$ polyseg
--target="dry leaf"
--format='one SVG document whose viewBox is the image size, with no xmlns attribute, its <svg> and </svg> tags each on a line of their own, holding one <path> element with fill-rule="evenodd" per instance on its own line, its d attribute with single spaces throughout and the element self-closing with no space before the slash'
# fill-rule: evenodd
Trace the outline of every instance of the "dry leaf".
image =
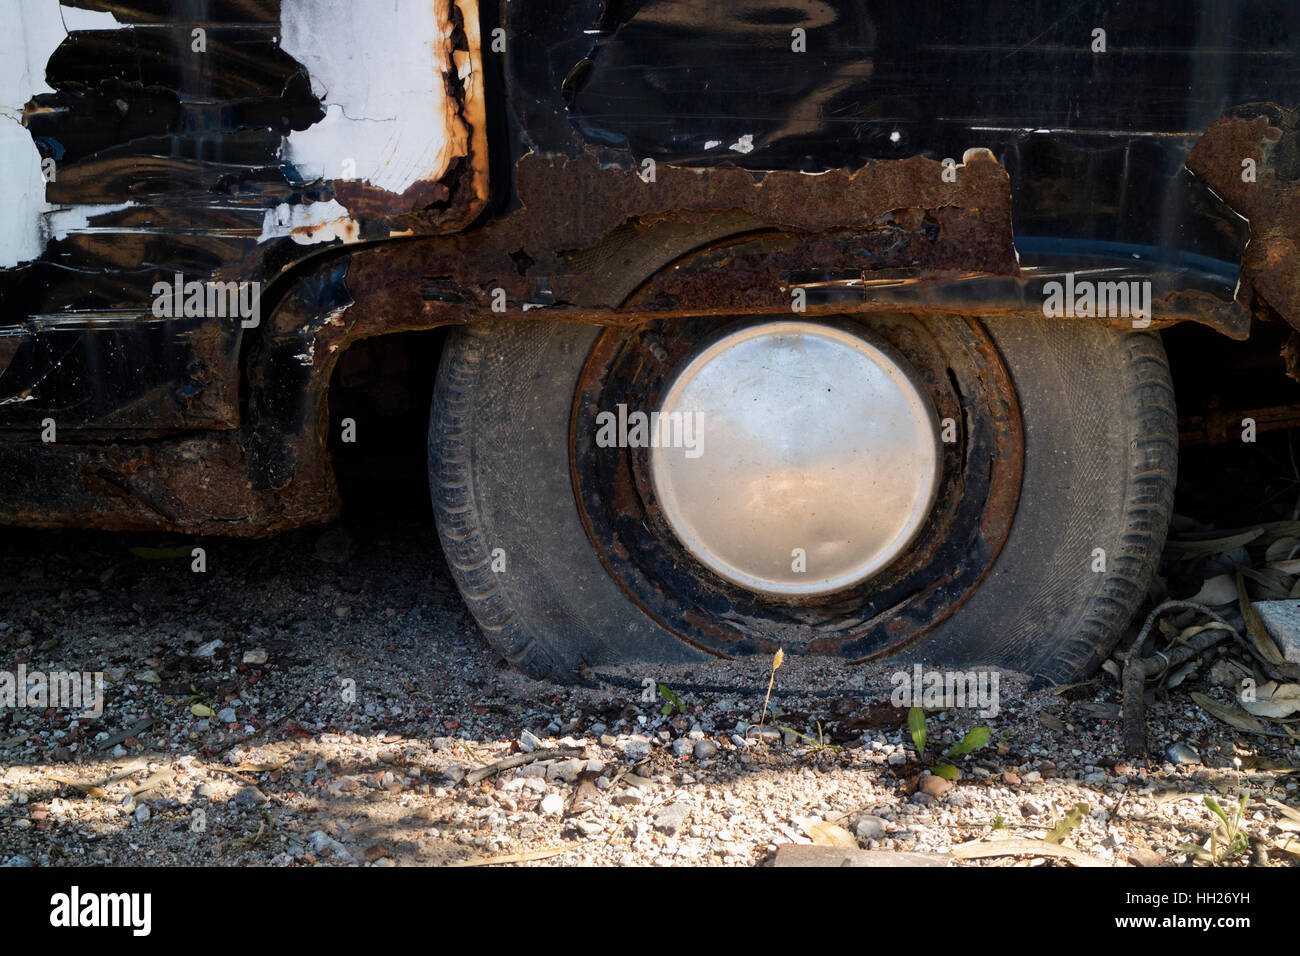
<svg viewBox="0 0 1300 956">
<path fill-rule="evenodd" d="M 547 858 L 565 853 L 578 844 L 571 844 L 566 846 L 562 846 L 485 858 L 475 859 L 450 863 L 448 867 L 472 867 L 524 862 Z"/>
<path fill-rule="evenodd" d="M 831 823 L 819 821 L 805 824 L 801 827 L 815 845 L 853 849 L 858 849 L 858 842 L 854 835 L 844 828 Z"/>
<path fill-rule="evenodd" d="M 1204 581 L 1197 593 L 1188 599 L 1192 602 L 1214 607 L 1230 604 L 1238 600 L 1237 589 L 1235 579 L 1230 575 L 1221 573 Z"/>
<path fill-rule="evenodd" d="M 1241 757 L 1241 767 L 1246 770 L 1283 774 L 1288 774 L 1300 772 L 1300 767 L 1269 758 L 1255 755 Z"/>
<path fill-rule="evenodd" d="M 1178 636 L 1176 642 L 1182 643 L 1203 632 L 1209 630 L 1223 630 L 1231 632 L 1232 628 L 1228 625 L 1217 622 L 1213 622 L 1207 625 L 1199 625 L 1186 628 L 1181 631 Z"/>
<path fill-rule="evenodd" d="M 1186 537 L 1168 540 L 1165 547 L 1166 554 L 1175 558 L 1187 558 L 1202 557 L 1226 552 L 1253 542 L 1266 532 L 1262 526 L 1223 536 L 1202 538 Z"/>
<path fill-rule="evenodd" d="M 1186 800 L 1192 800 L 1201 804 L 1207 795 L 1200 791 L 1189 792 L 1183 791 L 1167 791 L 1169 792 L 1160 793 L 1155 796 L 1155 801 L 1158 806 L 1162 806 L 1171 803 Z"/>
<path fill-rule="evenodd" d="M 253 773 L 268 772 L 280 769 L 289 763 L 289 758 L 284 758 L 278 761 L 255 763 L 241 763 L 232 768 L 234 771 L 244 773 Z"/>
<path fill-rule="evenodd" d="M 1240 730 L 1257 733 L 1265 733 L 1268 729 L 1252 716 L 1235 708 L 1224 705 L 1201 693 L 1193 691 L 1189 696 L 1203 709 L 1223 722 Z"/>
<path fill-rule="evenodd" d="M 1283 536 L 1272 542 L 1267 548 L 1265 554 L 1265 560 L 1269 562 L 1287 561 L 1295 555 L 1297 548 L 1300 548 L 1300 539 L 1289 536 Z"/>
<path fill-rule="evenodd" d="M 1278 849 L 1295 856 L 1300 857 L 1300 839 L 1289 837 L 1280 837 L 1273 841 L 1273 846 Z"/>
<path fill-rule="evenodd" d="M 1246 700 L 1239 691 L 1238 700 L 1244 710 L 1254 715 L 1272 718 L 1284 718 L 1300 710 L 1300 684 L 1280 684 L 1276 681 L 1268 681 L 1254 689 L 1254 700 Z"/>
<path fill-rule="evenodd" d="M 1238 572 L 1253 581 L 1267 592 L 1268 599 L 1285 599 L 1289 590 L 1291 583 L 1288 576 L 1280 572 L 1269 570 L 1257 570 L 1241 565 L 1237 565 Z"/>
<path fill-rule="evenodd" d="M 956 859 L 974 859 L 998 856 L 1018 855 L 1049 856 L 1063 858 L 1080 866 L 1089 867 L 1104 867 L 1108 864 L 1079 850 L 1038 840 L 1014 839 L 980 840 L 958 845 L 952 848 L 951 853 Z"/>
<path fill-rule="evenodd" d="M 1247 632 L 1260 658 L 1266 662 L 1277 665 L 1286 663 L 1285 659 L 1277 647 L 1251 602 L 1245 588 L 1244 577 L 1239 573 L 1237 579 L 1237 586 L 1240 599 L 1239 606 Z"/>
<path fill-rule="evenodd" d="M 95 784 L 82 782 L 68 778 L 50 775 L 46 778 L 62 785 L 76 790 L 89 796 L 102 799 L 106 797 L 106 791 L 101 787 Z"/>
<path fill-rule="evenodd" d="M 1287 818 L 1295 822 L 1300 823 L 1300 811 L 1282 802 L 1272 798 L 1266 798 L 1266 804 L 1278 810 Z"/>
<path fill-rule="evenodd" d="M 1039 721 L 1051 731 L 1061 733 L 1065 733 L 1067 730 L 1066 724 L 1058 718 L 1048 713 L 1039 713 Z"/>
<path fill-rule="evenodd" d="M 1170 688 L 1174 688 L 1183 683 L 1185 679 L 1196 671 L 1200 665 L 1199 659 L 1192 659 L 1177 669 L 1169 675 L 1166 681 L 1166 687 Z"/>
<path fill-rule="evenodd" d="M 1266 537 L 1273 540 L 1286 536 L 1300 537 L 1300 520 L 1279 520 L 1252 527 L 1258 527 L 1264 531 Z M 1243 532 L 1249 529 L 1232 529 L 1232 533 Z"/>
</svg>

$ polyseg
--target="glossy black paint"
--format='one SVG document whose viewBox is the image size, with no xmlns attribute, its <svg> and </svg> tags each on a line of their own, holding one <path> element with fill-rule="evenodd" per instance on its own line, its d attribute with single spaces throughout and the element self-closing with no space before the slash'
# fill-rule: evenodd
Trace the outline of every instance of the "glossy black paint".
<svg viewBox="0 0 1300 956">
<path fill-rule="evenodd" d="M 46 81 L 55 91 L 34 96 L 27 113 L 27 128 L 43 158 L 54 158 L 58 177 L 45 188 L 49 203 L 111 207 L 91 220 L 95 230 L 50 240 L 38 261 L 0 272 L 0 342 L 20 343 L 7 368 L 0 369 L 0 427 L 32 428 L 49 415 L 64 427 L 157 432 L 238 426 L 240 323 L 222 319 L 160 320 L 151 314 L 153 284 L 181 273 L 191 280 L 222 273 L 257 281 L 291 249 L 254 256 L 266 210 L 280 203 L 322 198 L 311 186 L 296 187 L 277 156 L 283 134 L 310 126 L 324 115 L 304 69 L 278 47 L 279 2 L 98 3 L 82 0 L 81 6 L 111 10 L 129 29 L 72 31 L 47 61 Z M 196 23 L 206 31 L 206 51 L 194 53 L 191 32 Z"/>
<path fill-rule="evenodd" d="M 818 171 L 916 155 L 959 161 L 968 148 L 989 148 L 1012 176 L 1016 234 L 1030 240 L 1070 238 L 1108 243 L 1120 257 L 1155 258 L 1171 265 L 1187 252 L 1235 264 L 1246 235 L 1245 225 L 1181 168 L 1197 136 L 1230 106 L 1254 102 L 1300 103 L 1300 6 L 1288 3 L 1168 0 L 967 4 L 746 0 L 725 4 L 699 4 L 678 0 L 610 0 L 566 5 L 565 11 L 511 3 L 511 35 L 540 40 L 514 44 L 511 55 L 512 106 L 521 148 L 577 154 L 585 150 L 676 164 Z M 805 30 L 806 53 L 791 50 L 795 28 Z M 1106 52 L 1093 52 L 1093 29 L 1105 30 Z"/>
</svg>

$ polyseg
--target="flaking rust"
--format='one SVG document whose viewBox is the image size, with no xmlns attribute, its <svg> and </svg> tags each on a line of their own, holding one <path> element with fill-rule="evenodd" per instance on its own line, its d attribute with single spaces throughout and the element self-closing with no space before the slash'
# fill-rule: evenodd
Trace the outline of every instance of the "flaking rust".
<svg viewBox="0 0 1300 956">
<path fill-rule="evenodd" d="M 939 275 L 971 275 L 1016 278 L 1019 273 L 1011 227 L 1009 178 L 988 153 L 976 151 L 951 177 L 942 164 L 919 157 L 811 176 L 795 172 L 756 173 L 737 168 L 695 169 L 660 166 L 649 181 L 636 169 L 602 165 L 593 156 L 571 159 L 525 155 L 516 170 L 521 209 L 476 231 L 359 251 L 330 283 L 302 284 L 272 316 L 252 376 L 254 468 L 262 467 L 280 492 L 290 494 L 300 470 L 314 489 L 330 469 L 325 445 L 326 389 L 336 358 L 354 341 L 373 335 L 475 321 L 538 318 L 631 325 L 655 318 L 722 312 L 789 313 L 793 285 L 806 275 L 843 274 L 862 277 L 876 270 L 921 270 Z M 630 307 L 599 265 L 581 269 L 582 262 L 604 263 L 600 250 L 629 228 L 643 233 L 688 222 L 701 234 L 712 219 L 743 234 L 761 233 L 767 238 L 739 249 L 729 244 L 646 288 Z M 300 391 L 272 388 L 291 356 L 310 356 L 312 368 Z M 333 304 L 328 321 L 314 322 L 326 300 Z M 506 311 L 492 310 L 497 290 L 504 292 Z M 843 310 L 837 303 L 812 312 Z"/>
<path fill-rule="evenodd" d="M 295 280 L 266 319 L 248 358 L 249 411 L 240 428 L 200 440 L 96 449 L 34 449 L 49 466 L 76 475 L 76 487 L 55 507 L 14 501 L 5 518 L 22 523 L 94 525 L 111 528 L 157 528 L 232 535 L 258 535 L 320 521 L 337 514 L 340 506 L 326 447 L 328 385 L 335 362 L 348 345 L 369 336 L 478 321 L 546 319 L 626 326 L 699 314 L 789 314 L 793 289 L 808 291 L 808 315 L 885 310 L 983 315 L 1042 315 L 1041 276 L 1021 271 L 1013 242 L 1010 181 L 1005 170 L 984 151 L 973 151 L 950 177 L 942 164 L 921 157 L 870 163 L 855 171 L 761 173 L 733 167 L 685 168 L 661 164 L 648 179 L 636 165 L 604 165 L 592 155 L 568 158 L 527 154 L 515 167 L 519 209 L 470 231 L 365 246 Z M 641 286 L 611 281 L 620 248 L 639 237 L 665 230 L 695 237 L 669 269 L 654 268 Z M 1212 306 L 1174 289 L 1153 327 L 1190 317 L 1240 336 L 1239 316 L 1223 318 Z M 1280 215 L 1266 203 L 1258 211 L 1267 241 L 1252 240 L 1252 274 L 1289 250 Z M 31 481 L 29 456 L 0 447 L 0 470 Z M 1260 295 L 1287 302 L 1285 281 L 1265 276 L 1255 280 Z M 1235 136 L 1269 140 L 1267 120 L 1226 127 Z M 1273 166 L 1261 162 L 1271 190 L 1282 188 Z M 485 167 L 468 185 L 486 197 Z M 472 94 L 458 108 L 473 113 Z M 1199 158 L 1219 139 L 1207 137 Z"/>
<path fill-rule="evenodd" d="M 1297 133 L 1297 112 L 1268 104 L 1234 110 L 1210 126 L 1190 152 L 1185 165 L 1249 222 L 1250 238 L 1244 252 L 1236 298 L 1239 305 L 1250 310 L 1262 303 L 1300 330 L 1300 174 L 1300 137 Z"/>
<path fill-rule="evenodd" d="M 569 159 L 527 154 L 517 164 L 516 181 L 522 209 L 473 232 L 361 252 L 350 266 L 347 285 L 362 312 L 373 302 L 383 318 L 360 321 L 361 334 L 442 324 L 448 321 L 519 316 L 526 306 L 546 306 L 545 318 L 599 321 L 622 304 L 597 268 L 584 267 L 620 229 L 648 230 L 728 215 L 737 221 L 736 231 L 766 230 L 791 236 L 782 249 L 708 266 L 708 276 L 691 290 L 689 278 L 667 287 L 651 311 L 678 314 L 723 308 L 757 311 L 788 307 L 791 275 L 814 270 L 848 271 L 858 276 L 877 268 L 905 268 L 1015 276 L 1018 272 L 1011 225 L 1009 179 L 1000 165 L 982 154 L 959 168 L 955 182 L 944 181 L 942 164 L 919 157 L 812 175 L 785 171 L 758 173 L 732 167 L 701 169 L 660 166 L 648 182 L 633 168 L 603 167 L 593 156 Z M 492 312 L 495 291 L 505 293 L 506 313 Z M 610 313 L 602 321 L 614 325 L 626 319 Z M 736 292 L 729 300 L 717 294 L 722 286 Z M 469 307 L 458 315 L 448 305 Z"/>
<path fill-rule="evenodd" d="M 544 317 L 611 324 L 636 324 L 646 317 L 697 314 L 703 311 L 789 311 L 791 284 L 812 269 L 860 275 L 872 269 L 922 269 L 1014 276 L 1017 269 L 1011 230 L 1009 181 L 1004 170 L 984 154 L 970 158 L 951 182 L 941 164 L 921 158 L 875 163 L 854 171 L 835 170 L 816 176 L 790 172 L 755 173 L 737 168 L 699 170 L 661 166 L 649 183 L 635 169 L 603 166 L 593 157 L 566 159 L 528 155 L 517 165 L 520 210 L 474 231 L 358 249 L 349 259 L 302 277 L 281 297 L 249 355 L 249 414 L 239 429 L 199 439 L 105 449 L 14 445 L 0 451 L 0 466 L 25 486 L 35 457 L 65 477 L 67 490 L 56 504 L 14 501 L 6 518 L 22 523 L 93 525 L 106 528 L 159 528 L 231 535 L 258 535 L 330 518 L 340 508 L 326 448 L 326 389 L 337 357 L 355 340 L 390 332 L 482 320 Z M 727 227 L 767 233 L 764 243 L 733 255 L 702 261 L 626 310 L 601 269 L 581 266 L 622 230 L 645 231 L 720 219 Z M 506 313 L 491 309 L 496 289 L 505 290 Z M 480 109 L 469 94 L 460 108 Z M 524 310 L 524 304 L 545 304 L 544 311 Z M 471 189 L 487 189 L 476 173 Z"/>
</svg>

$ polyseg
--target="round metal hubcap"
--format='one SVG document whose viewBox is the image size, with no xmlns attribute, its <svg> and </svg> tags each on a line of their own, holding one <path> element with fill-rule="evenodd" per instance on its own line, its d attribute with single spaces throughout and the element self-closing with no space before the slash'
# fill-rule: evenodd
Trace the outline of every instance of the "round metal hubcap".
<svg viewBox="0 0 1300 956">
<path fill-rule="evenodd" d="M 919 533 L 933 504 L 940 477 L 939 437 L 932 404 L 891 350 L 845 328 L 802 321 L 778 321 L 749 327 L 724 335 L 689 362 L 664 393 L 650 459 L 651 478 L 661 510 L 683 547 L 722 578 L 756 592 L 792 597 L 829 594 L 862 582 L 897 558 Z"/>
</svg>

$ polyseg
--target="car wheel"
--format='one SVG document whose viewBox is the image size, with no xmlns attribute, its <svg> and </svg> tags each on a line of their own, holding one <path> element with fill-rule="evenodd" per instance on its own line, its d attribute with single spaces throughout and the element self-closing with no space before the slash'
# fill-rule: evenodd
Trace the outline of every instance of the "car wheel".
<svg viewBox="0 0 1300 956">
<path fill-rule="evenodd" d="M 585 666 L 774 652 L 824 654 L 857 661 L 888 656 L 942 665 L 1010 667 L 1059 683 L 1085 676 L 1105 658 L 1146 593 L 1167 530 L 1176 464 L 1176 420 L 1167 363 L 1156 334 L 1112 331 L 1089 322 L 894 315 L 682 319 L 626 329 L 541 321 L 484 323 L 452 331 L 443 350 L 430 423 L 430 479 L 439 533 L 461 593 L 490 642 L 511 662 L 537 676 L 572 677 Z"/>
</svg>

